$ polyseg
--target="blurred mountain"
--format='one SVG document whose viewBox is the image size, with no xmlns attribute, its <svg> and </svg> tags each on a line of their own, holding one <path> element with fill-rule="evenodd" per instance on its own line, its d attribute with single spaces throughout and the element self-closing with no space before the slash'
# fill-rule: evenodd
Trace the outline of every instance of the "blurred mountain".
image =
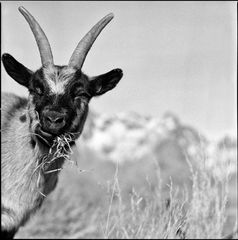
<svg viewBox="0 0 238 240">
<path fill-rule="evenodd" d="M 164 114 L 162 118 L 158 118 L 140 115 L 134 112 L 125 113 L 121 113 L 113 115 L 101 114 L 90 112 L 88 119 L 78 146 L 84 145 L 97 154 L 100 159 L 108 160 L 122 164 L 129 161 L 136 161 L 144 159 L 153 159 L 159 162 L 161 169 L 173 169 L 173 165 L 176 164 L 176 172 L 179 168 L 183 169 L 188 160 L 192 165 L 203 162 L 206 167 L 215 171 L 224 167 L 224 164 L 230 168 L 230 171 L 236 171 L 237 157 L 237 140 L 227 136 L 216 142 L 209 140 L 197 129 L 182 122 L 174 113 L 168 112 Z M 215 165 L 219 167 L 214 168 Z"/>
<path fill-rule="evenodd" d="M 204 137 L 199 136 L 198 132 L 191 127 L 181 124 L 179 119 L 173 113 L 166 113 L 162 119 L 143 116 L 133 112 L 128 113 L 122 113 L 111 116 L 105 114 L 103 115 L 90 114 L 89 119 L 83 133 L 82 138 L 89 147 L 97 152 L 102 156 L 106 156 L 113 161 L 120 163 L 126 161 L 135 161 L 157 152 L 159 147 L 164 144 L 172 144 L 180 146 L 190 152 L 196 151 L 192 148 L 201 141 L 207 141 Z"/>
</svg>

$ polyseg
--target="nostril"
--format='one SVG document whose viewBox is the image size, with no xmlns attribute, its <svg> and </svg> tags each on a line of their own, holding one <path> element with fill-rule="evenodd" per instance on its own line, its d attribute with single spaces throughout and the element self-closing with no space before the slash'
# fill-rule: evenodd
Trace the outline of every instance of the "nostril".
<svg viewBox="0 0 238 240">
<path fill-rule="evenodd" d="M 64 127 L 66 124 L 66 114 L 61 113 L 54 111 L 49 111 L 45 113 L 44 118 L 44 127 L 51 131 L 55 131 L 60 129 Z"/>
<path fill-rule="evenodd" d="M 59 124 L 63 122 L 64 121 L 64 117 L 60 117 L 56 118 L 48 117 L 49 116 L 45 117 L 46 121 L 50 122 L 51 123 L 55 123 Z"/>
<path fill-rule="evenodd" d="M 64 118 L 62 117 L 60 117 L 56 119 L 55 118 L 54 122 L 59 124 L 63 122 L 64 120 Z"/>
<path fill-rule="evenodd" d="M 49 117 L 45 117 L 46 121 L 51 122 L 49 123 L 55 122 Z"/>
</svg>

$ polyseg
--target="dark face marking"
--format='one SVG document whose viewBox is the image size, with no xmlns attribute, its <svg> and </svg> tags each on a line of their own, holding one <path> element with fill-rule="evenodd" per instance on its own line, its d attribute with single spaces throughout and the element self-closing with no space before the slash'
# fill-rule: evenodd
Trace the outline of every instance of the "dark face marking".
<svg viewBox="0 0 238 240">
<path fill-rule="evenodd" d="M 3 54 L 2 57 L 3 64 L 8 74 L 18 83 L 28 88 L 30 94 L 28 101 L 23 102 L 19 101 L 20 106 L 28 104 L 28 114 L 31 130 L 41 136 L 45 139 L 50 140 L 61 134 L 68 133 L 76 134 L 75 138 L 79 137 L 84 125 L 88 111 L 88 104 L 91 98 L 95 96 L 99 96 L 113 89 L 123 76 L 122 69 L 115 69 L 109 72 L 90 78 L 81 72 L 81 70 L 66 66 L 49 66 L 46 68 L 41 68 L 35 72 L 32 71 L 20 63 L 13 57 L 9 54 Z M 20 121 L 24 122 L 25 118 L 20 116 Z"/>
<path fill-rule="evenodd" d="M 26 122 L 26 114 L 23 114 L 23 115 L 19 117 L 20 121 L 22 122 Z"/>
<path fill-rule="evenodd" d="M 39 116 L 41 134 L 45 137 L 50 137 L 51 138 L 64 133 L 71 133 L 73 134 L 82 131 L 84 123 L 85 122 L 88 110 L 88 104 L 91 98 L 89 81 L 87 77 L 80 71 L 73 70 L 66 67 L 55 66 L 54 69 L 49 70 L 39 69 L 32 77 L 29 83 L 29 91 L 32 96 L 32 103 Z"/>
</svg>

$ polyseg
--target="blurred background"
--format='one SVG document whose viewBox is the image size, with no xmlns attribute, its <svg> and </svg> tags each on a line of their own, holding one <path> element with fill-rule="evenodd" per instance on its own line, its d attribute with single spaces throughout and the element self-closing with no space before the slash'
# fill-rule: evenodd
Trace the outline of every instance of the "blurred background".
<svg viewBox="0 0 238 240">
<path fill-rule="evenodd" d="M 190 171 L 186 160 L 189 159 L 195 169 L 201 169 L 197 166 L 203 161 L 206 171 L 223 179 L 227 172 L 231 175 L 229 183 L 229 198 L 227 210 L 228 219 L 223 232 L 229 233 L 237 220 L 237 81 L 237 23 L 236 2 L 175 2 L 137 1 L 133 2 L 115 1 L 87 1 L 83 2 L 49 1 L 44 2 L 17 1 L 15 2 L 1 2 L 2 24 L 2 53 L 8 52 L 28 68 L 35 70 L 41 66 L 40 56 L 32 33 L 27 23 L 17 8 L 22 5 L 37 19 L 49 39 L 53 53 L 55 65 L 66 65 L 78 42 L 96 22 L 112 11 L 115 17 L 100 35 L 89 52 L 82 70 L 90 76 L 101 74 L 116 68 L 123 68 L 124 76 L 116 88 L 102 96 L 92 100 L 90 104 L 90 113 L 82 135 L 72 157 L 86 173 L 79 176 L 76 170 L 66 164 L 66 169 L 62 171 L 57 189 L 46 202 L 43 209 L 29 225 L 19 233 L 18 237 L 64 237 L 70 235 L 76 237 L 99 237 L 93 213 L 89 219 L 82 213 L 94 211 L 99 202 L 104 202 L 103 194 L 109 181 L 114 177 L 116 162 L 120 165 L 119 181 L 126 196 L 134 187 L 139 191 L 144 191 L 147 176 L 156 186 L 154 161 L 159 163 L 160 175 L 164 183 L 164 193 L 168 193 L 166 186 L 172 178 L 175 184 L 181 187 L 186 183 L 191 187 Z M 27 96 L 27 90 L 8 76 L 2 66 L 1 91 L 13 92 L 22 96 Z M 62 224 L 78 221 L 81 217 L 87 222 L 87 227 L 79 224 L 77 227 L 63 228 Z M 67 203 L 68 216 L 63 210 L 58 215 L 53 211 Z M 33 226 L 44 226 L 37 230 Z M 76 204 L 77 200 L 81 204 L 81 208 Z M 86 203 L 93 203 L 89 207 Z M 53 205 L 55 198 L 57 203 Z M 65 223 L 60 222 L 64 218 Z"/>
<path fill-rule="evenodd" d="M 86 2 L 25 2 L 18 1 L 14 2 L 2 2 L 2 53 L 7 52 L 11 54 L 19 61 L 32 70 L 38 69 L 41 64 L 38 49 L 29 27 L 17 8 L 22 5 L 30 11 L 40 23 L 50 42 L 56 64 L 63 65 L 67 64 L 72 53 L 79 41 L 90 28 L 100 19 L 112 11 L 116 17 L 103 31 L 93 46 L 83 66 L 84 73 L 94 76 L 118 67 L 123 68 L 124 76 L 117 89 L 91 102 L 91 108 L 100 113 L 114 113 L 131 111 L 151 116 L 159 117 L 169 110 L 182 117 L 184 121 L 197 127 L 206 134 L 212 137 L 220 136 L 226 132 L 235 134 L 236 130 L 236 46 L 236 2 L 230 2 L 129 2 L 96 2 L 92 1 Z M 26 95 L 27 91 L 9 78 L 2 67 L 2 91 L 15 91 L 22 95 Z"/>
</svg>

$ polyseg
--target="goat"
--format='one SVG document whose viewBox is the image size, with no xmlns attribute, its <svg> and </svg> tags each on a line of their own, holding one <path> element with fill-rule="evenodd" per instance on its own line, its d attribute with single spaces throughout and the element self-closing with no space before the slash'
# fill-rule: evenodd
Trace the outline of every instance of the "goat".
<svg viewBox="0 0 238 240">
<path fill-rule="evenodd" d="M 10 93 L 6 93 L 2 94 L 2 98 L 1 137 L 2 141 L 1 164 L 1 234 L 7 238 L 13 238 L 19 227 L 24 225 L 29 218 L 41 205 L 44 199 L 56 186 L 58 177 L 58 172 L 65 160 L 65 157 L 61 155 L 53 159 L 53 153 L 57 151 L 54 147 L 57 138 L 61 136 L 70 136 L 68 143 L 71 147 L 75 144 L 75 140 L 81 135 L 88 112 L 88 105 L 92 97 L 101 95 L 114 88 L 123 76 L 122 69 L 116 69 L 101 75 L 90 77 L 83 73 L 81 69 L 88 52 L 96 39 L 105 26 L 111 21 L 114 16 L 111 12 L 94 25 L 91 29 L 82 39 L 78 44 L 71 57 L 68 64 L 63 66 L 54 65 L 50 44 L 44 32 L 33 16 L 23 7 L 19 7 L 19 11 L 23 15 L 30 27 L 34 35 L 41 57 L 42 67 L 35 72 L 27 68 L 15 59 L 11 55 L 6 53 L 2 55 L 2 61 L 6 71 L 10 77 L 20 84 L 24 86 L 29 90 L 29 94 L 28 98 L 23 98 Z M 39 168 L 40 163 L 44 165 L 44 168 Z"/>
</svg>

